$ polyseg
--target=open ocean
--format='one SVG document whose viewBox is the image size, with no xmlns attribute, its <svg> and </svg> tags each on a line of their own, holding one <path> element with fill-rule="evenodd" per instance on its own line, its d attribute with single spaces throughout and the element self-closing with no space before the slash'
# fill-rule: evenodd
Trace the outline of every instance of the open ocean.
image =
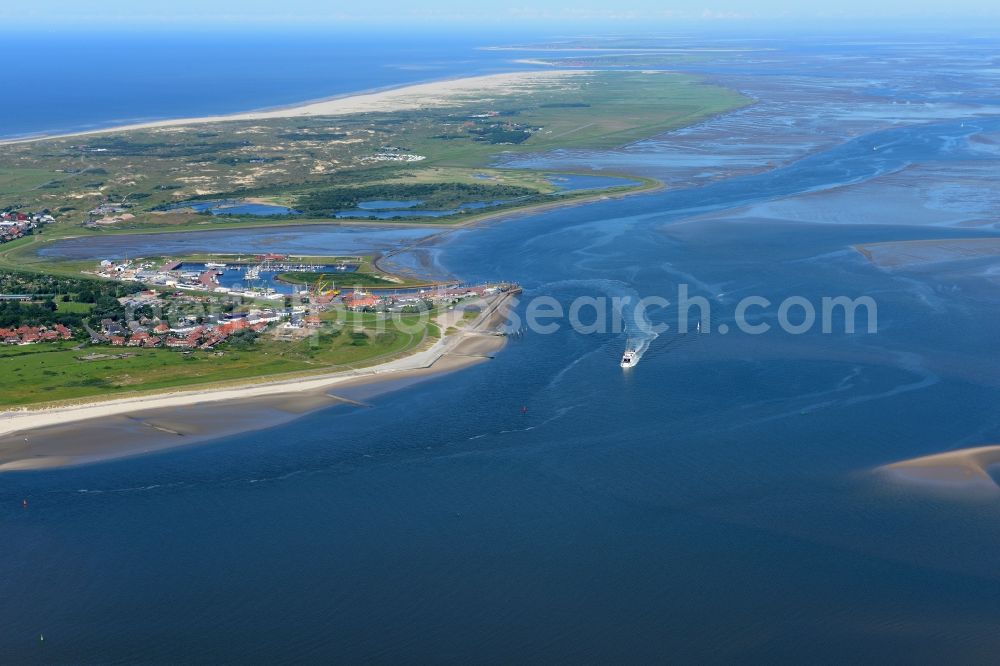
<svg viewBox="0 0 1000 666">
<path fill-rule="evenodd" d="M 501 34 L 422 34 L 366 28 L 308 33 L 296 32 L 176 31 L 149 34 L 111 31 L 105 34 L 64 32 L 39 34 L 37 48 L 6 49 L 4 55 L 4 88 L 17 96 L 20 102 L 0 104 L 0 138 L 84 130 L 158 119 L 212 115 L 274 107 L 362 91 L 438 79 L 526 68 L 511 62 L 521 54 L 476 49 L 481 46 L 512 41 L 515 37 Z"/>
<path fill-rule="evenodd" d="M 517 279 L 532 296 L 663 295 L 672 298 L 681 282 L 713 304 L 712 335 L 662 333 L 629 374 L 618 368 L 625 335 L 524 332 L 488 363 L 371 398 L 371 407 L 324 408 L 284 425 L 168 452 L 76 468 L 0 475 L 0 663 L 735 663 L 987 663 L 1000 651 L 999 503 L 956 501 L 890 485 L 869 471 L 890 461 L 1000 440 L 1000 378 L 994 349 L 1000 332 L 1000 259 L 991 256 L 884 271 L 852 248 L 860 242 L 997 237 L 995 174 L 1000 163 L 995 44 L 949 41 L 932 44 L 781 44 L 734 67 L 699 64 L 696 68 L 761 100 L 755 107 L 616 151 L 571 151 L 518 158 L 517 163 L 551 169 L 589 166 L 658 176 L 672 185 L 663 191 L 518 217 L 452 234 L 417 258 L 468 280 Z M 326 87 L 310 75 L 287 83 L 282 66 L 261 65 L 272 97 L 251 94 L 251 76 L 224 82 L 244 102 L 209 93 L 197 108 L 120 100 L 120 118 L 217 112 L 466 71 L 501 69 L 507 56 L 426 46 L 419 58 L 374 45 L 357 72 L 330 68 Z M 751 293 L 770 298 L 874 295 L 880 306 L 876 335 L 722 335 L 736 300 Z M 253 247 L 267 236 L 274 250 L 382 242 L 350 229 L 296 228 L 274 239 L 265 230 L 228 231 L 228 247 Z M 92 115 L 18 120 L 18 133 L 109 120 L 106 106 Z M 151 90 L 215 85 L 190 81 L 184 68 L 145 73 L 132 71 Z M 53 246 L 67 256 L 99 256 L 105 248 L 86 240 Z M 178 247 L 183 234 L 141 238 L 144 247 Z M 653 320 L 674 324 L 669 311 L 652 310 Z"/>
</svg>

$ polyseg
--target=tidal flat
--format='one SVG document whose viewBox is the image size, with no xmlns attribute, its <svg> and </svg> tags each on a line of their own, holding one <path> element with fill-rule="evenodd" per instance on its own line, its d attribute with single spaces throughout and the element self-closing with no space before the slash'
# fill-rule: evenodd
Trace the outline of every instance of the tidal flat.
<svg viewBox="0 0 1000 666">
<path fill-rule="evenodd" d="M 733 663 L 838 662 L 981 662 L 996 653 L 1000 506 L 995 497 L 971 503 L 891 482 L 871 471 L 891 463 L 1000 442 L 996 409 L 1000 394 L 997 264 L 993 256 L 885 270 L 853 249 L 874 244 L 997 236 L 992 227 L 927 224 L 917 203 L 879 207 L 880 194 L 906 197 L 890 179 L 931 164 L 943 185 L 955 167 L 948 220 L 969 216 L 979 188 L 967 175 L 994 160 L 965 126 L 996 112 L 988 94 L 1000 85 L 993 42 L 958 38 L 867 42 L 811 35 L 685 65 L 757 99 L 753 107 L 614 150 L 576 150 L 530 157 L 553 171 L 581 166 L 652 176 L 668 185 L 656 192 L 500 219 L 392 258 L 480 281 L 499 274 L 522 283 L 525 297 L 550 296 L 565 306 L 582 296 L 673 296 L 682 282 L 712 306 L 706 334 L 661 333 L 631 373 L 617 366 L 627 335 L 519 332 L 491 362 L 379 396 L 350 395 L 370 407 L 323 407 L 282 424 L 157 454 L 62 469 L 5 474 L 0 517 L 14 575 L 0 581 L 6 608 L 0 654 L 11 662 L 38 661 L 38 630 L 45 627 L 47 661 L 227 660 L 454 661 L 564 661 Z M 743 296 L 818 298 L 871 295 L 879 304 L 878 332 L 743 335 L 719 332 Z M 867 194 L 880 213 L 851 224 L 865 198 L 844 195 L 870 182 Z M 675 313 L 652 309 L 650 319 L 676 327 Z M 801 200 L 822 193 L 812 220 Z M 775 312 L 765 310 L 758 321 L 776 324 Z M 700 47 L 736 48 L 730 39 Z"/>
</svg>

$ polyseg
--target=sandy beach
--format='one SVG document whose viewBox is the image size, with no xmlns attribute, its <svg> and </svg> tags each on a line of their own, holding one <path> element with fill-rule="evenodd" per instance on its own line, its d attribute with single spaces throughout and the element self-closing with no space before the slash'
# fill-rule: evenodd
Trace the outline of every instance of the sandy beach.
<svg viewBox="0 0 1000 666">
<path fill-rule="evenodd" d="M 875 471 L 895 482 L 908 484 L 928 490 L 971 496 L 995 497 L 1000 495 L 1000 486 L 988 472 L 989 468 L 1000 463 L 1000 444 L 963 449 L 915 458 L 879 467 Z"/>
<path fill-rule="evenodd" d="M 299 105 L 224 115 L 160 120 L 64 134 L 0 140 L 0 144 L 27 143 L 41 140 L 136 130 L 177 127 L 210 123 L 236 121 L 250 121 L 315 116 L 335 116 L 365 113 L 389 112 L 454 106 L 470 100 L 480 100 L 485 103 L 494 98 L 521 95 L 536 88 L 561 83 L 572 85 L 571 79 L 589 74 L 587 70 L 549 70 L 547 71 L 515 72 L 442 80 L 371 92 L 367 92 L 308 102 Z"/>
<path fill-rule="evenodd" d="M 488 360 L 505 345 L 505 338 L 495 331 L 504 320 L 514 294 L 508 293 L 486 300 L 478 317 L 461 329 L 412 354 L 370 367 L 290 380 L 266 381 L 229 388 L 185 390 L 139 397 L 90 402 L 72 406 L 33 410 L 13 410 L 0 413 L 0 472 L 65 466 L 139 454 L 180 446 L 276 424 L 321 407 L 339 403 L 359 404 L 329 392 L 379 385 L 370 395 L 410 382 L 454 371 Z M 462 311 L 457 309 L 439 316 L 438 325 L 444 330 L 462 321 Z M 130 433 L 114 426 L 130 423 L 134 426 Z M 205 427 L 206 415 L 211 414 L 214 427 Z M 226 417 L 226 411 L 235 409 L 240 414 Z M 201 415 L 197 410 L 207 406 Z"/>
</svg>

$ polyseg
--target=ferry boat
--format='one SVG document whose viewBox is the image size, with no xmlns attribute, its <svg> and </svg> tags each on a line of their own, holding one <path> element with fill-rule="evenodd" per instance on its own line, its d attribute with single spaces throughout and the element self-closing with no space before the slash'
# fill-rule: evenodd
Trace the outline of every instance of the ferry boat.
<svg viewBox="0 0 1000 666">
<path fill-rule="evenodd" d="M 624 353 L 620 364 L 622 368 L 630 368 L 635 366 L 637 362 L 637 358 L 636 351 L 632 350 L 626 350 Z"/>
<path fill-rule="evenodd" d="M 217 268 L 218 269 L 225 269 L 228 265 L 224 263 L 212 262 L 206 262 L 205 267 L 209 269 Z"/>
</svg>

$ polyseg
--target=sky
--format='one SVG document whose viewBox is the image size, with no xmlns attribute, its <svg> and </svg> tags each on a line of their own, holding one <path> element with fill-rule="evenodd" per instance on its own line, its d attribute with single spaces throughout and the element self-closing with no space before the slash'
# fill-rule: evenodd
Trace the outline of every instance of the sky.
<svg viewBox="0 0 1000 666">
<path fill-rule="evenodd" d="M 546 23 L 643 24 L 667 25 L 685 22 L 759 22 L 773 20 L 796 22 L 836 20 L 894 19 L 911 20 L 1000 18 L 1000 3 L 995 0 L 505 0 L 498 2 L 476 2 L 469 0 L 0 0 L 0 24 L 44 26 L 63 25 L 180 25 L 211 22 L 232 25 L 337 25 L 365 23 L 401 24 L 494 23 L 509 25 Z"/>
</svg>

